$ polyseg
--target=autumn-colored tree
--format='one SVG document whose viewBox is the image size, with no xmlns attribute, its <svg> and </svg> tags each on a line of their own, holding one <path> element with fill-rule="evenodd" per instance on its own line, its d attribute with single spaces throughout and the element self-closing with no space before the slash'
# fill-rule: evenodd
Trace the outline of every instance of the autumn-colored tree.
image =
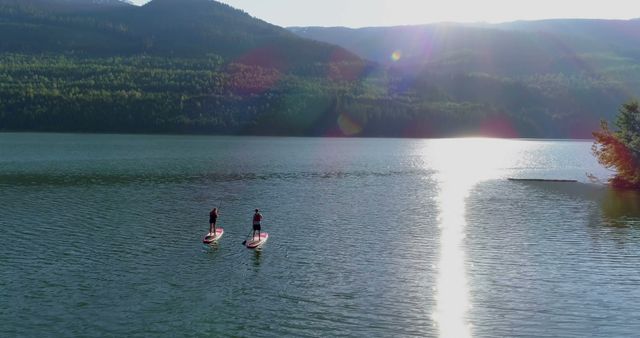
<svg viewBox="0 0 640 338">
<path fill-rule="evenodd" d="M 592 150 L 600 163 L 607 168 L 615 171 L 615 175 L 609 180 L 610 184 L 615 187 L 640 189 L 640 105 L 638 101 L 632 101 L 622 105 L 615 123 L 618 130 L 611 131 L 606 121 L 601 121 L 601 130 L 593 133 L 595 140 Z"/>
</svg>

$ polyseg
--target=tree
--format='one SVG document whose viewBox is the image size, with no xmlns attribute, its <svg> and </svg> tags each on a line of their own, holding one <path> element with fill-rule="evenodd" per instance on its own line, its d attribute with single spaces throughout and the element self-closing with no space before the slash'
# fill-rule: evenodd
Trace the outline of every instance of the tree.
<svg viewBox="0 0 640 338">
<path fill-rule="evenodd" d="M 615 123 L 618 131 L 611 131 L 606 121 L 601 121 L 601 130 L 594 132 L 595 142 L 592 148 L 593 153 L 601 164 L 607 168 L 616 171 L 615 175 L 609 180 L 610 184 L 615 187 L 640 189 L 640 105 L 638 101 L 632 101 L 622 105 Z"/>
</svg>

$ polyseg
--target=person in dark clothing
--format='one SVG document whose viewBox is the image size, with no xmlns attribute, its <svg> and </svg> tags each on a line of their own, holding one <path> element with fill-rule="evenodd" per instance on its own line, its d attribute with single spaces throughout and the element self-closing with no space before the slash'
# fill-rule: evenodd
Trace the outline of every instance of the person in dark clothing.
<svg viewBox="0 0 640 338">
<path fill-rule="evenodd" d="M 255 209 L 255 212 L 253 216 L 253 228 L 252 239 L 255 240 L 255 236 L 256 230 L 258 233 L 258 239 L 260 239 L 261 233 L 261 221 L 263 217 L 260 213 L 259 209 Z"/>
<path fill-rule="evenodd" d="M 218 216 L 218 210 L 217 208 L 213 208 L 210 212 L 209 217 L 210 228 L 210 232 L 208 232 L 214 236 L 214 237 L 217 236 L 216 229 L 216 224 Z"/>
</svg>

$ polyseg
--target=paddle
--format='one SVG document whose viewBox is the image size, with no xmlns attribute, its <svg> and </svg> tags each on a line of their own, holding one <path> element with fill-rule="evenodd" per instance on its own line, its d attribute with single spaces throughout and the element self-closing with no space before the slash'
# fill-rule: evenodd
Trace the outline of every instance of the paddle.
<svg viewBox="0 0 640 338">
<path fill-rule="evenodd" d="M 253 230 L 252 230 L 244 237 L 248 238 L 250 234 L 251 235 L 253 231 Z M 247 240 L 246 239 L 242 242 L 242 246 L 243 245 L 247 246 L 246 245 Z"/>
</svg>

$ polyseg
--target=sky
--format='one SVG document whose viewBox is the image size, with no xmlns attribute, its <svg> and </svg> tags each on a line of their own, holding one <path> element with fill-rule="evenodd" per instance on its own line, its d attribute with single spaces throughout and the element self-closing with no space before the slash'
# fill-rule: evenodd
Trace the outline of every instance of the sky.
<svg viewBox="0 0 640 338">
<path fill-rule="evenodd" d="M 532 20 L 558 18 L 580 18 L 625 19 L 640 17 L 640 0 L 462 0 L 284 0 L 220 0 L 223 2 L 247 12 L 253 16 L 274 24 L 285 27 L 292 26 L 338 26 L 355 27 L 405 25 L 441 22 L 486 22 L 493 23 L 520 20 Z M 132 0 L 137 4 L 143 4 L 148 0 Z"/>
</svg>

